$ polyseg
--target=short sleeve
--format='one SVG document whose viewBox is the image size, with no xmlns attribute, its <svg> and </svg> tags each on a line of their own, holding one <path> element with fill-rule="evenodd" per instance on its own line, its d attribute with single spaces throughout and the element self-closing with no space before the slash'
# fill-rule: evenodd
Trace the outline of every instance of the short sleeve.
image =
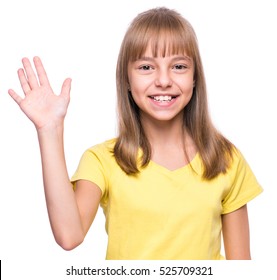
<svg viewBox="0 0 277 280">
<path fill-rule="evenodd" d="M 76 181 L 79 180 L 84 179 L 82 180 L 87 180 L 95 184 L 101 189 L 102 193 L 102 198 L 107 192 L 107 168 L 105 168 L 104 164 L 105 160 L 100 151 L 98 151 L 97 146 L 91 148 L 86 150 L 83 154 L 81 158 L 78 166 L 77 169 L 71 179 L 71 181 L 75 190 L 76 186 Z"/>
<path fill-rule="evenodd" d="M 234 158 L 231 166 L 228 172 L 229 178 L 229 188 L 225 193 L 224 197 L 222 201 L 222 214 L 226 214 L 236 210 L 246 204 L 251 200 L 260 194 L 263 190 L 263 189 L 258 182 L 249 165 L 243 156 L 237 149 L 234 153 Z"/>
</svg>

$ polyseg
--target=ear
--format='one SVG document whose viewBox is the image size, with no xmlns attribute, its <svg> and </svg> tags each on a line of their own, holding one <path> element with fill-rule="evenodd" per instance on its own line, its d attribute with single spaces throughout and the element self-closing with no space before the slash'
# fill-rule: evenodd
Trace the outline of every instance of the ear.
<svg viewBox="0 0 277 280">
<path fill-rule="evenodd" d="M 129 93 L 131 93 L 131 88 L 129 83 L 128 82 L 127 88 Z"/>
</svg>

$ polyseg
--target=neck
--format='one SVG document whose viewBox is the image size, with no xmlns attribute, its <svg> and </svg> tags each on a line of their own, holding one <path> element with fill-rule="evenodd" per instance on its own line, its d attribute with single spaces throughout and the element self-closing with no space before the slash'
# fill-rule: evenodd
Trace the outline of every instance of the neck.
<svg viewBox="0 0 277 280">
<path fill-rule="evenodd" d="M 191 137 L 186 131 L 183 125 L 183 120 L 175 121 L 171 120 L 166 122 L 151 121 L 150 122 L 148 118 L 147 121 L 142 121 L 143 128 L 151 147 L 151 160 L 171 170 L 177 169 L 189 163 L 196 154 L 196 149 Z"/>
<path fill-rule="evenodd" d="M 183 124 L 183 118 L 169 120 L 169 121 L 146 120 L 142 117 L 141 122 L 142 120 L 142 125 L 146 136 L 152 148 L 152 149 L 156 149 L 160 147 L 163 148 L 172 146 L 184 149 L 187 145 L 191 145 L 192 141 Z"/>
</svg>

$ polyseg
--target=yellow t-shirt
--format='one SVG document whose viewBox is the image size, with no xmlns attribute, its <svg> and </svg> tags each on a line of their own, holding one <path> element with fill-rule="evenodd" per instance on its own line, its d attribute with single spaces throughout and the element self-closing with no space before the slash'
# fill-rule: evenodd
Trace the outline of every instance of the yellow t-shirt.
<svg viewBox="0 0 277 280">
<path fill-rule="evenodd" d="M 83 154 L 76 172 L 72 178 L 72 182 L 82 179 L 88 180 L 98 185 L 102 192 L 101 204 L 106 218 L 106 229 L 108 236 L 107 259 L 126 260 L 148 260 L 152 259 L 161 260 L 185 259 L 190 260 L 211 260 L 224 258 L 220 255 L 221 245 L 221 215 L 234 211 L 242 206 L 259 194 L 262 190 L 246 161 L 239 152 L 234 153 L 234 162 L 226 174 L 221 174 L 211 181 L 201 180 L 202 166 L 200 157 L 198 153 L 191 162 L 191 166 L 187 165 L 177 170 L 171 171 L 151 161 L 138 175 L 134 176 L 127 175 L 117 164 L 112 152 L 116 139 L 112 139 L 89 149 Z"/>
</svg>

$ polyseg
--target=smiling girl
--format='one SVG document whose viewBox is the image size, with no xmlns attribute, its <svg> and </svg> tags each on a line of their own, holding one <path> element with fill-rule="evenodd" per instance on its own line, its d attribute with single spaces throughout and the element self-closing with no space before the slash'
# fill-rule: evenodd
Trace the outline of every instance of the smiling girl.
<svg viewBox="0 0 277 280">
<path fill-rule="evenodd" d="M 99 205 L 103 208 L 106 218 L 106 229 L 108 236 L 107 259 L 223 259 L 221 252 L 221 233 L 223 233 L 225 259 L 250 259 L 249 227 L 247 209 L 247 203 L 262 191 L 249 166 L 238 149 L 215 129 L 209 117 L 204 74 L 195 34 L 190 24 L 176 11 L 165 8 L 155 8 L 140 14 L 134 19 L 124 37 L 119 54 L 117 69 L 118 137 L 85 150 L 74 176 L 69 179 L 64 156 L 63 133 L 64 120 L 68 106 L 71 80 L 66 78 L 59 96 L 53 93 L 41 61 L 38 57 L 33 58 L 38 80 L 28 58 L 22 60 L 24 69 L 18 71 L 19 79 L 26 98 L 22 98 L 12 90 L 8 92 L 34 124 L 37 130 L 41 153 L 45 193 L 50 222 L 56 242 L 66 250 L 70 250 L 82 243 L 94 219 Z"/>
</svg>

